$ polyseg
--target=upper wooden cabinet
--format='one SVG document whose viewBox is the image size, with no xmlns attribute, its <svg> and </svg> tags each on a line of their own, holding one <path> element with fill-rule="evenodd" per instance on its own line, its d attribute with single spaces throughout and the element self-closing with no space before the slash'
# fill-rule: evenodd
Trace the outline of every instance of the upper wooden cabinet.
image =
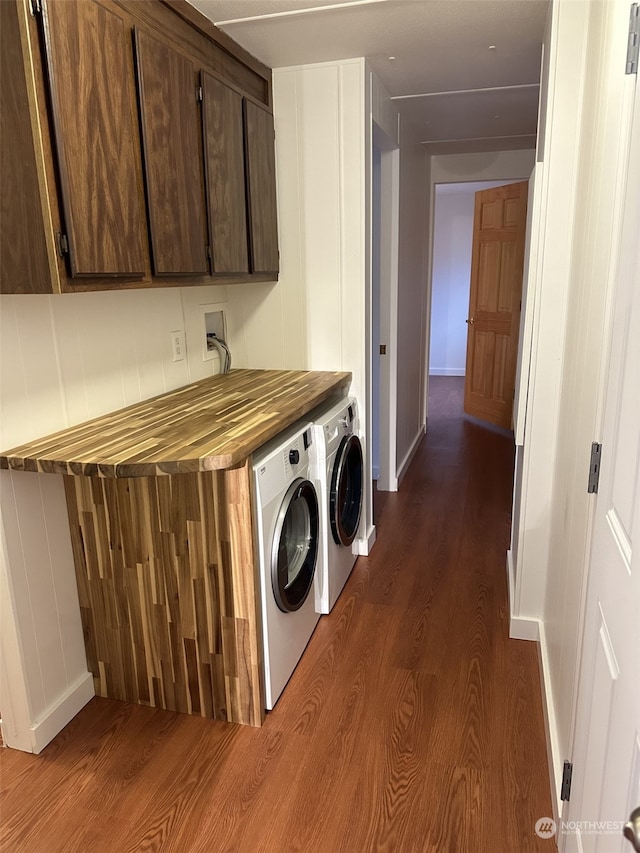
<svg viewBox="0 0 640 853">
<path fill-rule="evenodd" d="M 278 265 L 269 70 L 247 55 L 184 0 L 81 0 L 1 0 L 2 86 L 0 90 L 2 204 L 0 227 L 0 292 L 68 292 L 94 289 L 271 280 L 277 275 Z"/>
<path fill-rule="evenodd" d="M 137 130 L 131 108 L 133 91 L 128 62 L 126 26 L 121 19 L 95 2 L 47 2 L 42 1 L 44 47 L 51 102 L 51 113 L 65 230 L 62 250 L 68 252 L 71 276 L 143 276 L 145 270 L 144 239 L 144 215 L 138 190 L 137 151 L 133 141 Z"/>
<path fill-rule="evenodd" d="M 196 73 L 191 62 L 182 55 L 136 27 L 135 37 L 146 190 L 152 253 L 153 272 L 157 275 L 182 274 L 206 274 L 209 270 L 207 254 L 206 214 L 204 204 L 200 149 L 201 145 L 200 113 L 196 92 Z"/>
<path fill-rule="evenodd" d="M 272 114 L 252 102 L 245 100 L 245 138 L 247 167 L 249 227 L 252 263 L 252 271 L 263 273 L 277 273 L 279 261 L 276 204 L 275 160 L 274 153 L 274 126 Z"/>
<path fill-rule="evenodd" d="M 246 189 L 242 95 L 204 71 L 202 77 L 204 149 L 207 184 L 210 241 L 213 271 L 217 273 L 249 273 L 247 218 L 247 193 Z"/>
<path fill-rule="evenodd" d="M 32 131 L 30 104 L 35 107 L 35 94 L 22 62 L 22 52 L 27 41 L 25 22 L 19 14 L 19 8 L 13 3 L 0 1 L 0 78 L 3 82 L 0 89 L 0 292 L 36 293 L 49 291 L 47 284 L 56 273 L 55 253 L 52 224 L 44 219 L 49 207 L 42 200 L 46 187 L 36 138 Z"/>
</svg>

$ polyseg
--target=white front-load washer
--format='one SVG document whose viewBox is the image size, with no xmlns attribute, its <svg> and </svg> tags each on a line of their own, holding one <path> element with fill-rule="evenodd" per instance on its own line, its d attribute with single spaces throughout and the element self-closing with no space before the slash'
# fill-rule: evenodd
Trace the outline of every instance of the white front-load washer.
<svg viewBox="0 0 640 853">
<path fill-rule="evenodd" d="M 320 514 L 321 540 L 316 598 L 316 608 L 319 613 L 327 614 L 331 611 L 351 572 L 356 559 L 352 544 L 358 532 L 363 502 L 364 468 L 362 445 L 358 432 L 358 414 L 356 398 L 347 398 L 327 409 L 314 414 L 314 438 L 310 454 L 312 471 L 320 486 Z"/>
<path fill-rule="evenodd" d="M 265 707 L 271 711 L 284 689 L 312 635 L 319 618 L 315 605 L 316 569 L 320 536 L 319 503 L 317 485 L 310 473 L 309 450 L 313 440 L 312 423 L 294 426 L 254 453 L 253 461 L 256 517 L 259 558 L 265 681 Z"/>
</svg>

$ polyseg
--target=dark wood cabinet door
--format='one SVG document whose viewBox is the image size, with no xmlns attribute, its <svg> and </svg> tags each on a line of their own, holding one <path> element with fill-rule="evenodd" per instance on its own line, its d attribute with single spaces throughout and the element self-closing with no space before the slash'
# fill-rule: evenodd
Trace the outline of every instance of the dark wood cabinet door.
<svg viewBox="0 0 640 853">
<path fill-rule="evenodd" d="M 0 140 L 0 293 L 46 293 L 52 291 L 51 274 L 39 182 L 37 154 L 28 106 L 29 98 L 27 79 L 23 59 L 18 4 L 7 0 L 0 4 Z"/>
<path fill-rule="evenodd" d="M 151 241 L 153 271 L 155 275 L 195 275 L 208 273 L 205 202 L 201 157 L 201 120 L 196 95 L 196 71 L 189 60 L 143 31 L 136 29 L 135 38 L 148 213 Z"/>
<path fill-rule="evenodd" d="M 142 276 L 145 270 L 144 213 L 139 187 L 138 149 L 135 144 L 134 86 L 131 71 L 130 35 L 121 19 L 95 2 L 43 2 L 43 26 L 45 51 L 51 97 L 52 115 L 71 276 Z"/>
<path fill-rule="evenodd" d="M 214 273 L 245 273 L 249 271 L 246 193 L 244 156 L 242 95 L 227 86 L 209 74 L 202 72 L 204 146 L 212 267 Z"/>
<path fill-rule="evenodd" d="M 274 132 L 273 115 L 251 101 L 245 100 L 245 136 L 251 265 L 251 272 L 277 274 L 279 267 L 274 146 Z"/>
</svg>

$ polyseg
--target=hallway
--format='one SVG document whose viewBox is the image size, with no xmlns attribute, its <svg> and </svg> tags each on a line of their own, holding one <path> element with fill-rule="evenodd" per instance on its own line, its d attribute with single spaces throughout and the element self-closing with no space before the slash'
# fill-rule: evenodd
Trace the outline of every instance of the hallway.
<svg viewBox="0 0 640 853">
<path fill-rule="evenodd" d="M 461 416 L 461 380 L 431 376 L 431 414 L 427 434 L 398 493 L 385 496 L 378 523 L 378 540 L 369 558 L 361 558 L 332 614 L 322 619 L 291 682 L 261 731 L 95 698 L 39 757 L 4 749 L 0 755 L 3 851 L 39 853 L 58 851 L 197 851 L 359 853 L 382 850 L 394 853 L 514 853 L 555 850 L 553 841 L 541 841 L 534 833 L 535 821 L 551 812 L 536 644 L 509 639 L 505 555 L 508 546 L 513 444 L 509 434 Z"/>
</svg>

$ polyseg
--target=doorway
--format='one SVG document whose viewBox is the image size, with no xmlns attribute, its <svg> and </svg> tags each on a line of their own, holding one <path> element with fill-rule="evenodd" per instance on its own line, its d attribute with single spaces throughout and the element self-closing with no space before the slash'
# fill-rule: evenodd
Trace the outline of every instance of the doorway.
<svg viewBox="0 0 640 853">
<path fill-rule="evenodd" d="M 371 331 L 371 450 L 375 523 L 379 501 L 375 498 L 378 492 L 397 491 L 398 485 L 396 456 L 397 392 L 397 315 L 399 198 L 399 148 L 374 121 L 372 143 L 372 188 Z"/>
<path fill-rule="evenodd" d="M 429 363 L 429 376 L 457 376 L 464 377 L 467 341 L 467 323 L 470 287 L 475 192 L 512 183 L 515 179 L 436 184 L 434 210 Z"/>
</svg>

